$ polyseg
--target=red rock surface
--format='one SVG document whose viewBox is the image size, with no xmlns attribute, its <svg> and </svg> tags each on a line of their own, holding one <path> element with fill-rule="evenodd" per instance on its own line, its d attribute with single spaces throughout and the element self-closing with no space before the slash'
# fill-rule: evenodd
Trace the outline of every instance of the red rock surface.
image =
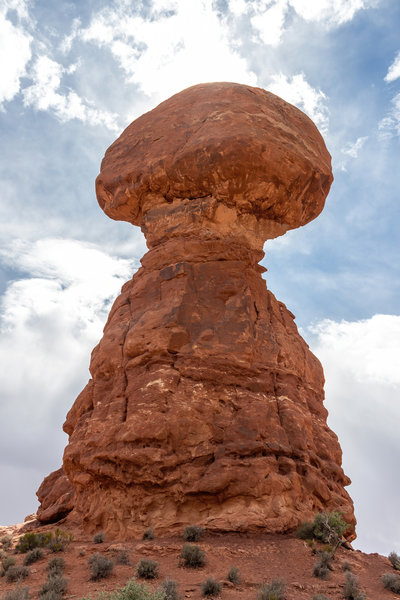
<svg viewBox="0 0 400 600">
<path fill-rule="evenodd" d="M 170 532 L 196 522 L 211 530 L 284 532 L 321 510 L 341 510 L 351 526 L 347 535 L 354 538 L 353 504 L 344 488 L 350 482 L 341 469 L 341 450 L 336 436 L 326 425 L 322 367 L 298 333 L 292 314 L 267 289 L 260 265 L 264 241 L 310 221 L 321 211 L 332 180 L 329 155 L 315 125 L 299 110 L 266 91 L 241 85 L 221 83 L 200 85 L 181 92 L 131 124 L 106 153 L 97 182 L 98 201 L 109 216 L 141 225 L 150 249 L 132 280 L 125 284 L 110 313 L 102 339 L 91 355 L 91 379 L 69 412 L 64 428 L 70 437 L 64 455 L 64 470 L 74 489 L 74 508 L 67 520 L 92 530 L 101 529 L 120 538 L 141 534 L 149 524 L 161 532 Z"/>
</svg>

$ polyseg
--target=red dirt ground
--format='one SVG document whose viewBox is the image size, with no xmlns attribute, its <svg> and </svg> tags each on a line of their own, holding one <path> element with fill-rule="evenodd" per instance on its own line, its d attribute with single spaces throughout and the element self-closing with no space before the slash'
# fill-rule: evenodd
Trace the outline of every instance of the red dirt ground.
<svg viewBox="0 0 400 600">
<path fill-rule="evenodd" d="M 100 592 L 108 592 L 125 585 L 128 580 L 134 576 L 137 563 L 142 558 L 151 558 L 159 563 L 160 576 L 154 585 L 159 585 L 166 576 L 177 581 L 182 599 L 201 600 L 201 583 L 211 576 L 222 582 L 221 600 L 256 600 L 259 584 L 276 579 L 284 579 L 286 583 L 286 600 L 311 600 L 315 594 L 322 594 L 331 600 L 343 598 L 344 575 L 342 567 L 344 561 L 350 563 L 352 571 L 359 581 L 360 591 L 366 595 L 367 600 L 400 599 L 400 597 L 383 588 L 380 578 L 384 573 L 394 572 L 388 559 L 378 554 L 366 554 L 341 547 L 336 554 L 330 579 L 323 581 L 312 576 L 312 570 L 316 557 L 306 543 L 290 535 L 264 534 L 206 534 L 198 544 L 206 553 L 206 565 L 199 569 L 190 569 L 179 566 L 179 558 L 184 540 L 178 536 L 162 537 L 149 541 L 132 540 L 120 542 L 106 540 L 101 544 L 93 544 L 93 537 L 74 532 L 74 540 L 61 555 L 66 563 L 64 575 L 69 581 L 65 600 L 90 596 L 94 600 Z M 126 549 L 131 561 L 131 566 L 117 564 L 109 578 L 94 582 L 90 580 L 88 557 L 97 552 L 113 558 L 120 549 Z M 54 555 L 45 549 L 45 557 L 30 566 L 30 575 L 21 585 L 29 587 L 31 598 L 37 598 L 39 590 L 46 578 L 46 565 Z M 241 583 L 236 586 L 227 581 L 226 577 L 229 569 L 233 564 L 240 569 Z M 4 576 L 0 581 L 0 599 L 4 592 L 13 589 L 16 584 L 7 583 Z M 0 528 L 0 538 L 7 533 L 20 533 L 14 528 Z M 16 554 L 17 562 L 21 565 L 24 555 Z"/>
</svg>

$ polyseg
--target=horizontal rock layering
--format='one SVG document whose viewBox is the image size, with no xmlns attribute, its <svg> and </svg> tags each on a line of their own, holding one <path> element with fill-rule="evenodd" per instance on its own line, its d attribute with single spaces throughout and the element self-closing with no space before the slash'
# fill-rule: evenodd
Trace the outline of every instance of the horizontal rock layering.
<svg viewBox="0 0 400 600">
<path fill-rule="evenodd" d="M 303 113 L 270 93 L 246 86 L 224 83 L 199 85 L 179 93 L 130 125 L 106 153 L 97 182 L 98 202 L 109 216 L 141 225 L 150 249 L 132 280 L 125 284 L 110 313 L 102 340 L 92 353 L 89 382 L 70 410 L 64 428 L 70 437 L 64 455 L 63 471 L 41 488 L 43 522 L 63 516 L 68 505 L 70 521 L 120 537 L 139 535 L 150 525 L 160 532 L 181 530 L 184 525 L 196 523 L 215 530 L 265 530 L 273 532 L 288 531 L 320 510 L 341 510 L 349 524 L 348 537 L 354 537 L 354 508 L 345 488 L 350 482 L 341 469 L 341 450 L 336 436 L 326 425 L 322 367 L 297 331 L 291 312 L 268 291 L 259 265 L 264 241 L 310 221 L 321 211 L 332 180 L 329 155 L 315 126 Z M 55 499 L 57 487 L 62 491 L 59 501 Z"/>
</svg>

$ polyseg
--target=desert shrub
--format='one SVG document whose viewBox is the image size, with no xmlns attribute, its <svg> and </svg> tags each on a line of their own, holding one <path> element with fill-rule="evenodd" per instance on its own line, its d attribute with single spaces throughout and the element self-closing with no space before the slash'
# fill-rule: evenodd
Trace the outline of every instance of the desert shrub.
<svg viewBox="0 0 400 600">
<path fill-rule="evenodd" d="M 351 572 L 351 566 L 349 562 L 348 561 L 344 561 L 341 566 L 342 570 L 346 572 L 346 571 Z"/>
<path fill-rule="evenodd" d="M 178 585 L 177 581 L 166 578 L 162 583 L 161 588 L 165 595 L 165 600 L 179 600 Z"/>
<path fill-rule="evenodd" d="M 395 570 L 400 570 L 400 557 L 396 552 L 392 551 L 388 556 L 388 558 Z"/>
<path fill-rule="evenodd" d="M 65 562 L 63 558 L 61 557 L 52 557 L 54 558 L 50 559 L 46 567 L 46 569 L 48 573 L 48 577 L 54 576 L 57 575 L 62 575 L 63 572 L 65 567 Z"/>
<path fill-rule="evenodd" d="M 218 582 L 215 578 L 211 577 L 209 577 L 205 582 L 201 583 L 201 588 L 203 596 L 214 596 L 219 595 L 222 589 L 222 583 Z"/>
<path fill-rule="evenodd" d="M 127 550 L 123 549 L 121 549 L 118 553 L 115 560 L 116 564 L 128 565 L 132 564 L 129 557 Z"/>
<path fill-rule="evenodd" d="M 91 577 L 92 580 L 98 580 L 103 578 L 107 578 L 113 570 L 114 565 L 112 561 L 106 557 L 96 553 L 88 558 L 88 563 L 90 567 Z"/>
<path fill-rule="evenodd" d="M 192 525 L 190 526 L 186 526 L 183 533 L 183 537 L 186 541 L 191 542 L 199 541 L 202 537 L 204 533 L 204 528 L 200 526 L 196 525 Z"/>
<path fill-rule="evenodd" d="M 2 561 L 2 567 L 4 572 L 3 575 L 6 573 L 9 568 L 16 565 L 16 560 L 14 557 L 10 556 L 6 556 Z"/>
<path fill-rule="evenodd" d="M 313 567 L 313 575 L 323 580 L 328 579 L 330 575 L 330 570 L 333 570 L 331 565 L 333 556 L 331 552 L 324 552 L 319 553 L 318 559 Z"/>
<path fill-rule="evenodd" d="M 350 572 L 346 572 L 345 577 L 345 585 L 343 591 L 343 597 L 347 600 L 365 600 L 365 595 L 360 592 L 359 588 L 358 579 Z"/>
<path fill-rule="evenodd" d="M 158 572 L 159 566 L 157 562 L 150 559 L 141 559 L 137 565 L 135 574 L 139 577 L 146 579 L 153 579 L 158 577 Z"/>
<path fill-rule="evenodd" d="M 56 553 L 64 551 L 69 545 L 73 540 L 73 535 L 69 533 L 64 530 L 57 528 L 50 538 L 46 545 L 52 552 Z"/>
<path fill-rule="evenodd" d="M 47 600 L 61 598 L 66 591 L 68 587 L 68 580 L 61 575 L 49 575 L 47 579 L 42 586 L 39 595 L 40 600 L 46 599 Z"/>
<path fill-rule="evenodd" d="M 104 542 L 105 538 L 105 536 L 103 532 L 101 531 L 97 533 L 96 533 L 93 538 L 93 542 L 96 544 L 99 544 Z"/>
<path fill-rule="evenodd" d="M 227 576 L 227 580 L 236 585 L 240 583 L 240 574 L 238 567 L 234 566 L 231 566 L 228 572 Z"/>
<path fill-rule="evenodd" d="M 42 548 L 47 546 L 49 541 L 51 538 L 51 532 L 43 533 L 45 532 L 40 533 L 28 532 L 21 536 L 17 543 L 15 548 L 16 552 L 21 553 L 26 553 L 31 550 L 38 547 Z"/>
<path fill-rule="evenodd" d="M 40 548 L 34 548 L 26 553 L 26 554 L 23 561 L 23 565 L 27 566 L 39 560 L 43 557 L 43 550 Z"/>
<path fill-rule="evenodd" d="M 165 593 L 162 588 L 156 589 L 151 589 L 145 582 L 140 582 L 133 578 L 126 584 L 124 588 L 120 588 L 110 593 L 106 594 L 103 592 L 98 595 L 97 600 L 165 600 Z M 85 600 L 93 600 L 90 597 Z"/>
<path fill-rule="evenodd" d="M 11 548 L 12 542 L 12 537 L 8 535 L 5 535 L 0 538 L 0 545 L 4 550 L 8 550 Z"/>
<path fill-rule="evenodd" d="M 318 595 L 313 596 L 313 599 L 311 600 L 330 600 L 327 597 L 321 594 L 316 594 Z"/>
<path fill-rule="evenodd" d="M 6 581 L 10 583 L 12 582 L 21 581 L 25 579 L 29 574 L 29 570 L 27 567 L 20 565 L 16 565 L 14 566 L 10 566 L 7 570 L 5 576 L 6 577 Z"/>
<path fill-rule="evenodd" d="M 285 589 L 286 585 L 283 580 L 274 580 L 268 584 L 262 584 L 259 590 L 257 598 L 259 600 L 284 600 L 285 594 Z"/>
<path fill-rule="evenodd" d="M 314 523 L 310 522 L 306 521 L 308 522 L 302 522 L 297 529 L 295 533 L 295 536 L 300 539 L 305 540 L 312 540 L 314 537 Z"/>
<path fill-rule="evenodd" d="M 204 566 L 205 562 L 205 553 L 199 546 L 187 543 L 183 545 L 180 557 L 184 566 L 186 567 L 197 568 Z"/>
<path fill-rule="evenodd" d="M 381 579 L 384 587 L 397 594 L 400 594 L 400 577 L 397 575 L 393 573 L 387 573 L 383 575 Z"/>
<path fill-rule="evenodd" d="M 15 588 L 5 593 L 1 598 L 1 600 L 29 600 L 29 588 L 27 587 L 22 587 L 18 586 Z"/>
<path fill-rule="evenodd" d="M 314 537 L 326 543 L 336 546 L 340 541 L 344 532 L 349 526 L 343 519 L 341 512 L 333 512 L 329 513 L 323 512 L 316 515 L 314 519 Z"/>
<path fill-rule="evenodd" d="M 152 527 L 148 527 L 144 532 L 142 538 L 144 540 L 153 540 L 155 536 L 155 535 L 154 531 Z"/>
</svg>

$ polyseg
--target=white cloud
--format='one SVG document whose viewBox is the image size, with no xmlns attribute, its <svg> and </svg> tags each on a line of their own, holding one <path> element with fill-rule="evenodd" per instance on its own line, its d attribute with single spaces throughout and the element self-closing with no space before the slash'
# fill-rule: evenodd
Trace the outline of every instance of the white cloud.
<svg viewBox="0 0 400 600">
<path fill-rule="evenodd" d="M 367 8 L 376 4 L 376 0 L 289 0 L 290 4 L 300 16 L 309 21 L 313 21 L 324 22 L 324 24 L 337 26 L 350 21 L 359 10 Z"/>
<path fill-rule="evenodd" d="M 130 278 L 134 269 L 131 261 L 111 257 L 93 245 L 67 239 L 46 239 L 34 243 L 16 242 L 11 249 L 1 251 L 2 259 L 8 266 L 29 273 L 28 277 L 11 283 L 2 298 L 1 306 L 0 369 L 0 387 L 3 391 L 0 406 L 0 469 L 8 474 L 11 464 L 20 476 L 17 488 L 29 498 L 30 505 L 25 508 L 30 513 L 35 506 L 32 477 L 26 483 L 24 476 L 30 468 L 43 476 L 60 465 L 63 448 L 66 442 L 61 426 L 66 414 L 77 395 L 89 378 L 88 366 L 91 350 L 99 340 L 112 301 L 125 281 Z M 25 514 L 14 514 L 8 518 L 16 522 L 23 520 Z M 9 489 L 3 477 L 4 488 Z M 14 510 L 10 504 L 7 509 Z"/>
<path fill-rule="evenodd" d="M 285 20 L 288 8 L 288 0 L 279 0 L 276 2 L 271 4 L 270 2 L 263 2 L 257 6 L 254 16 L 251 17 L 251 24 L 256 31 L 263 42 L 268 45 L 276 46 L 280 43 L 284 28 Z"/>
<path fill-rule="evenodd" d="M 327 100 L 325 94 L 320 90 L 315 89 L 307 82 L 303 73 L 295 75 L 290 78 L 281 73 L 271 76 L 271 82 L 267 87 L 268 90 L 300 108 L 308 115 L 323 132 L 327 131 L 328 123 L 328 110 L 324 103 Z"/>
<path fill-rule="evenodd" d="M 384 79 L 385 79 L 386 82 L 391 82 L 399 78 L 400 78 L 400 51 L 399 51 L 396 56 L 393 62 L 390 66 L 386 75 Z"/>
<path fill-rule="evenodd" d="M 353 143 L 349 143 L 343 148 L 342 152 L 352 157 L 353 158 L 357 158 L 359 152 L 368 138 L 368 136 L 364 136 L 366 137 L 360 137 Z"/>
<path fill-rule="evenodd" d="M 355 510 L 358 521 L 358 538 L 355 545 L 368 552 L 378 552 L 386 554 L 398 546 L 400 535 L 400 524 L 396 518 L 400 484 L 395 465 L 400 451 L 399 435 L 400 409 L 399 395 L 400 391 L 400 315 L 378 315 L 366 320 L 350 322 L 323 321 L 310 329 L 314 336 L 311 347 L 323 364 L 326 380 L 326 403 L 329 413 L 328 423 L 338 436 L 343 450 L 343 458 L 345 471 L 353 481 L 349 491 L 355 503 Z M 379 528 L 376 522 L 379 514 Z"/>
<path fill-rule="evenodd" d="M 138 84 L 145 94 L 159 98 L 164 98 L 193 84 L 209 81 L 235 81 L 255 85 L 257 81 L 256 76 L 248 69 L 246 61 L 231 47 L 228 26 L 218 18 L 211 0 L 203 0 L 193 3 L 180 0 L 175 2 L 153 3 L 153 12 L 145 18 L 129 10 L 125 4 L 116 3 L 112 10 L 108 8 L 98 13 L 87 28 L 81 31 L 82 39 L 110 50 L 117 62 L 125 73 L 128 82 Z"/>
<path fill-rule="evenodd" d="M 37 58 L 31 70 L 30 76 L 35 83 L 23 90 L 24 102 L 25 106 L 31 106 L 38 110 L 45 111 L 52 111 L 60 121 L 65 122 L 75 118 L 91 125 L 105 125 L 109 130 L 118 131 L 122 128 L 118 125 L 118 115 L 97 109 L 87 101 L 79 97 L 77 93 L 67 89 L 65 94 L 60 93 L 61 81 L 63 73 L 71 73 L 71 66 L 67 69 L 47 56 L 42 55 Z"/>
<path fill-rule="evenodd" d="M 20 80 L 25 74 L 26 70 L 26 66 L 31 57 L 31 35 L 21 26 L 15 26 L 6 18 L 7 12 L 7 8 L 14 8 L 22 17 L 26 8 L 23 2 L 7 3 L 0 9 L 0 110 L 4 101 L 11 101 L 20 89 Z"/>
<path fill-rule="evenodd" d="M 379 132 L 381 139 L 389 139 L 395 136 L 400 136 L 400 92 L 391 100 L 391 107 L 388 112 L 388 113 L 380 122 L 378 126 Z"/>
</svg>

